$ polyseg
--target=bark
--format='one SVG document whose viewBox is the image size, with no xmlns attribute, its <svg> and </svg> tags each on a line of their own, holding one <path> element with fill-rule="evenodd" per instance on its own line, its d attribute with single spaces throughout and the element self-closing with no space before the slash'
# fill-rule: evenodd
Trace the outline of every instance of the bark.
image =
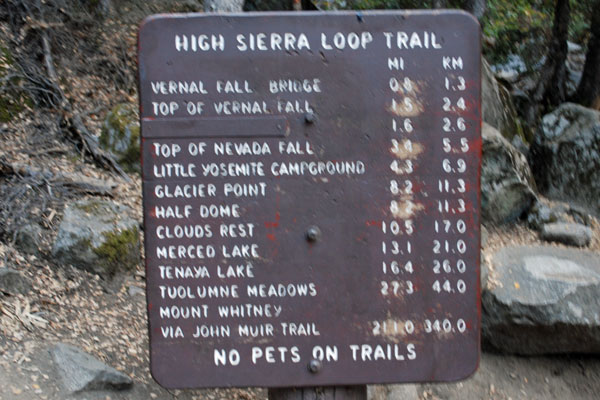
<svg viewBox="0 0 600 400">
<path fill-rule="evenodd" d="M 6 176 L 13 175 L 26 176 L 39 179 L 40 181 L 44 181 L 48 184 L 54 186 L 62 186 L 73 191 L 90 194 L 114 197 L 117 186 L 116 182 L 102 180 L 89 177 L 79 173 L 57 172 L 55 173 L 28 165 L 8 162 L 5 158 L 0 157 L 0 175 Z"/>
<path fill-rule="evenodd" d="M 600 110 L 600 0 L 596 0 L 593 10 L 591 25 L 591 36 L 588 45 L 588 49 L 582 78 L 573 99 L 576 102 L 584 106 Z"/>
<path fill-rule="evenodd" d="M 350 386 L 340 387 L 319 387 L 293 388 L 269 389 L 268 396 L 269 400 L 367 400 L 367 386 Z"/>
<path fill-rule="evenodd" d="M 487 0 L 464 0 L 462 3 L 462 8 L 467 11 L 474 15 L 477 19 L 481 19 L 485 13 L 487 6 Z"/>
<path fill-rule="evenodd" d="M 538 86 L 534 93 L 533 98 L 534 102 L 540 103 L 543 112 L 557 106 L 566 100 L 566 90 L 565 86 L 566 74 L 566 67 L 565 62 L 567 57 L 568 49 L 567 41 L 568 37 L 568 30 L 570 18 L 570 5 L 569 0 L 557 0 L 555 8 L 554 21 L 552 37 Z"/>
</svg>

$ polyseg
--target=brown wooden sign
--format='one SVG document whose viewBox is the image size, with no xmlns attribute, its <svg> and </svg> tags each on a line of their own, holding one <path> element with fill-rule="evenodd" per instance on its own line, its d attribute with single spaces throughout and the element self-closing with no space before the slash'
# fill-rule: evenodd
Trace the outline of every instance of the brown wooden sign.
<svg viewBox="0 0 600 400">
<path fill-rule="evenodd" d="M 147 289 L 152 374 L 161 385 L 173 388 L 236 386 L 283 387 L 454 380 L 466 377 L 476 369 L 479 356 L 479 233 L 480 105 L 480 29 L 473 17 L 458 11 L 427 12 L 390 12 L 156 16 L 147 20 L 140 30 L 139 55 Z"/>
</svg>

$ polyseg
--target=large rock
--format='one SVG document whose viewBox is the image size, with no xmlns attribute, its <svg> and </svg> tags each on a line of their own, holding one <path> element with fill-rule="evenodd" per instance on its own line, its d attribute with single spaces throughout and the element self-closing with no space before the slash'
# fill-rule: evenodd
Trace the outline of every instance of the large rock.
<svg viewBox="0 0 600 400">
<path fill-rule="evenodd" d="M 103 124 L 99 140 L 102 147 L 115 155 L 117 160 L 122 167 L 128 171 L 133 172 L 140 172 L 140 128 L 137 108 L 134 104 L 124 103 L 116 106 L 109 112 Z"/>
<path fill-rule="evenodd" d="M 78 268 L 95 273 L 104 278 L 111 278 L 116 272 L 133 269 L 140 262 L 140 250 L 138 230 L 138 222 L 129 216 L 133 214 L 132 210 L 125 206 L 102 200 L 91 199 L 76 202 L 66 208 L 52 251 L 55 261 L 61 264 L 70 264 Z"/>
<path fill-rule="evenodd" d="M 483 121 L 500 131 L 504 137 L 511 141 L 515 135 L 519 135 L 526 143 L 528 141 L 519 122 L 516 110 L 508 90 L 497 81 L 491 68 L 485 59 L 482 58 L 482 117 Z"/>
<path fill-rule="evenodd" d="M 534 181 L 526 158 L 517 150 L 501 135 L 499 131 L 484 122 L 482 132 L 483 146 L 481 180 L 482 216 L 484 222 L 501 223 L 513 221 L 529 210 L 536 198 Z"/>
<path fill-rule="evenodd" d="M 32 287 L 28 279 L 18 272 L 9 268 L 0 268 L 0 292 L 4 293 L 15 294 L 25 294 L 31 291 Z"/>
<path fill-rule="evenodd" d="M 106 365 L 90 355 L 75 347 L 64 343 L 60 343 L 52 348 L 51 352 L 54 360 L 55 366 L 62 380 L 65 389 L 73 393 L 77 392 L 95 390 L 121 390 L 130 388 L 133 383 L 130 378 L 111 367 Z"/>
<path fill-rule="evenodd" d="M 540 191 L 550 198 L 574 203 L 596 214 L 600 214 L 600 112 L 570 103 L 565 103 L 553 112 L 543 117 L 542 124 L 530 149 L 528 158 L 532 168 L 537 185 Z"/>
<path fill-rule="evenodd" d="M 501 352 L 529 355 L 569 353 L 585 353 L 600 354 L 600 255 L 580 250 L 564 249 L 552 246 L 520 246 L 504 248 L 493 256 L 494 284 L 482 292 L 482 332 L 484 343 Z"/>
</svg>

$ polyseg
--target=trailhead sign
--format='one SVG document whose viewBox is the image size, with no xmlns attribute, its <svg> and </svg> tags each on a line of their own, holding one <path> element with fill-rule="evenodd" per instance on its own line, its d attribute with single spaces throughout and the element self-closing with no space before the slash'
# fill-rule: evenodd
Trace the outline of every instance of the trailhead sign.
<svg viewBox="0 0 600 400">
<path fill-rule="evenodd" d="M 284 387 L 457 380 L 471 375 L 479 361 L 480 159 L 480 31 L 476 20 L 460 11 L 426 12 L 392 11 L 352 13 L 255 13 L 235 15 L 172 15 L 151 17 L 142 25 L 139 38 L 139 57 L 147 291 L 152 374 L 161 385 L 172 388 L 243 386 Z"/>
</svg>

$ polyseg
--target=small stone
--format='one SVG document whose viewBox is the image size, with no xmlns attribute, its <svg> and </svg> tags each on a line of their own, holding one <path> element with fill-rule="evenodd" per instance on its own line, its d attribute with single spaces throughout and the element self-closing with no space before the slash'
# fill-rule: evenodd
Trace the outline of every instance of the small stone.
<svg viewBox="0 0 600 400">
<path fill-rule="evenodd" d="M 128 292 L 129 296 L 134 297 L 139 296 L 139 295 L 143 296 L 145 293 L 143 289 L 137 286 L 133 285 L 131 285 L 130 287 L 129 285 Z"/>
<path fill-rule="evenodd" d="M 552 209 L 543 203 L 537 202 L 532 208 L 529 213 L 527 217 L 527 221 L 529 226 L 533 229 L 540 230 L 545 224 L 558 221 L 558 216 L 556 212 Z"/>
<path fill-rule="evenodd" d="M 589 245 L 593 236 L 593 231 L 588 227 L 584 225 L 575 223 L 551 223 L 543 225 L 540 235 L 543 240 L 557 242 L 568 245 L 581 247 Z"/>
<path fill-rule="evenodd" d="M 58 343 L 51 351 L 56 366 L 65 388 L 72 393 L 93 390 L 122 390 L 129 389 L 133 383 L 130 378 L 113 368 L 106 365 L 90 355 L 75 347 L 64 343 Z"/>
<path fill-rule="evenodd" d="M 3 292 L 11 294 L 25 294 L 31 291 L 32 287 L 28 279 L 16 271 L 8 268 L 0 268 L 0 292 Z"/>
<path fill-rule="evenodd" d="M 37 255 L 41 254 L 40 253 L 39 249 L 42 236 L 42 230 L 40 226 L 32 223 L 33 224 L 27 224 L 21 227 L 17 231 L 15 241 L 16 246 L 20 248 L 24 252 L 30 254 Z"/>
</svg>

